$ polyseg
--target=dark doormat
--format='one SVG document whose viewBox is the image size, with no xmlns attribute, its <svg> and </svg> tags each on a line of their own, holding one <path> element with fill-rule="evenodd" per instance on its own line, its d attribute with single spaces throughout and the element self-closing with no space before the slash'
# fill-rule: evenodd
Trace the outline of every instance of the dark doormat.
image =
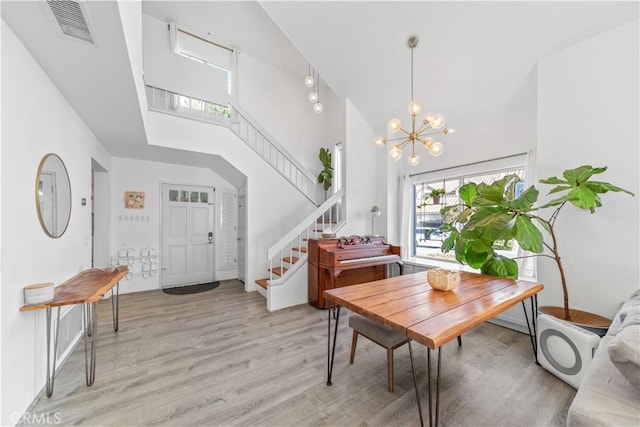
<svg viewBox="0 0 640 427">
<path fill-rule="evenodd" d="M 221 284 L 217 280 L 216 282 L 208 283 L 193 285 L 181 286 L 166 288 L 162 289 L 164 293 L 174 295 L 181 295 L 197 293 L 203 292 L 217 288 Z"/>
</svg>

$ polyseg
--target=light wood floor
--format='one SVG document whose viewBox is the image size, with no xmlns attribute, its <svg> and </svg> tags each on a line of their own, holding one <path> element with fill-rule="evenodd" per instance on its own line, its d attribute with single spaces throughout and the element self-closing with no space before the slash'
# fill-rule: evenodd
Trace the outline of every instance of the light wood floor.
<svg viewBox="0 0 640 427">
<path fill-rule="evenodd" d="M 385 350 L 363 338 L 359 342 L 354 365 L 348 364 L 351 335 L 345 316 L 341 316 L 332 387 L 326 386 L 326 312 L 304 305 L 268 314 L 264 298 L 256 293 L 245 293 L 239 281 L 225 281 L 215 290 L 193 295 L 168 295 L 158 291 L 124 295 L 120 299 L 120 332 L 113 333 L 109 300 L 100 304 L 96 384 L 89 388 L 85 386 L 83 345 L 79 345 L 58 374 L 52 398 L 41 397 L 31 409 L 31 413 L 49 414 L 49 420 L 59 419 L 61 425 L 120 426 L 144 425 L 271 426 L 414 426 L 419 424 L 407 345 L 395 351 L 395 394 L 387 392 Z M 443 347 L 443 368 L 441 382 L 441 426 L 564 426 L 567 409 L 576 391 L 535 364 L 528 336 L 490 324 L 485 324 L 463 336 L 463 346 L 459 348 L 454 341 Z M 424 410 L 426 415 L 426 349 L 416 343 L 414 353 L 418 364 Z"/>
</svg>

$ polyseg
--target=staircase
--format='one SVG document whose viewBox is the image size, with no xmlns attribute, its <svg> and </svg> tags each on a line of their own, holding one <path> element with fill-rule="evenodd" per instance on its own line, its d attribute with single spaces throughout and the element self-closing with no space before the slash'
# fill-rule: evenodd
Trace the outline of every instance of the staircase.
<svg viewBox="0 0 640 427">
<path fill-rule="evenodd" d="M 246 113 L 231 105 L 226 106 L 151 86 L 145 85 L 149 110 L 220 125 L 227 127 L 281 175 L 317 208 L 269 249 L 267 255 L 269 265 L 267 277 L 255 281 L 257 291 L 267 298 L 267 309 L 270 311 L 307 302 L 307 278 L 305 272 L 301 270 L 307 263 L 307 241 L 311 238 L 321 238 L 323 232 L 331 229 L 331 233 L 337 233 L 345 224 L 344 205 L 345 191 L 341 189 L 319 206 L 315 201 L 320 195 L 319 187 L 316 183 L 316 178 L 308 172 L 288 152 L 263 130 L 256 126 Z"/>
<path fill-rule="evenodd" d="M 226 106 L 148 85 L 145 85 L 148 106 L 150 110 L 220 125 L 228 128 L 263 159 L 316 207 L 318 206 L 319 188 L 316 182 L 316 178 L 301 165 L 292 155 L 264 130 L 258 127 L 248 114 L 231 105 Z"/>
<path fill-rule="evenodd" d="M 329 232 L 336 233 L 346 224 L 342 209 L 344 202 L 344 189 L 341 189 L 315 210 L 268 250 L 268 258 L 269 262 L 268 277 L 263 278 L 255 281 L 258 286 L 258 291 L 267 298 L 267 307 L 270 311 L 279 308 L 284 305 L 282 301 L 277 301 L 275 294 L 278 287 L 289 286 L 288 282 L 306 263 L 308 258 L 307 243 L 310 238 L 321 238 L 323 232 Z M 307 299 L 306 275 L 298 280 L 305 283 L 303 293 L 298 287 L 299 299 L 290 301 L 290 305 L 305 303 Z M 293 283 L 292 287 L 301 285 Z"/>
</svg>

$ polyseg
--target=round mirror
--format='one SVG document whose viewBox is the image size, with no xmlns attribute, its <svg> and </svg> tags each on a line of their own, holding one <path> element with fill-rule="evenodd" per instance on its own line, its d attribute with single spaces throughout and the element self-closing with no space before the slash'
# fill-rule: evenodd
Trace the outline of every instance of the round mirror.
<svg viewBox="0 0 640 427">
<path fill-rule="evenodd" d="M 58 238 L 64 233 L 69 223 L 71 208 L 71 192 L 70 183 L 66 167 L 60 157 L 51 153 L 44 156 L 39 165 L 36 180 L 35 197 L 38 216 L 41 225 L 46 234 L 53 238 Z"/>
</svg>

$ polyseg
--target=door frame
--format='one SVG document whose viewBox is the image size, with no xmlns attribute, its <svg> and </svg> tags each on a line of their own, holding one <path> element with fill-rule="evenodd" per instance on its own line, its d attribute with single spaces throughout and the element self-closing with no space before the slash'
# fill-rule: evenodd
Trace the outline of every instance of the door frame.
<svg viewBox="0 0 640 427">
<path fill-rule="evenodd" d="M 217 213 L 216 215 L 217 199 L 216 186 L 212 184 L 198 184 L 179 182 L 159 181 L 159 193 L 160 197 L 158 198 L 159 208 L 159 222 L 158 226 L 159 240 L 159 263 L 158 288 L 163 290 L 164 276 L 166 268 L 164 266 L 166 261 L 164 251 L 164 235 L 163 231 L 164 217 L 164 209 L 163 211 L 164 201 L 163 189 L 164 185 L 182 186 L 199 187 L 212 188 L 214 200 L 208 204 L 213 206 L 213 227 L 212 231 L 213 235 L 213 244 L 212 259 L 213 275 L 212 280 L 216 281 L 216 264 L 217 242 L 217 230 L 216 223 Z"/>
</svg>

